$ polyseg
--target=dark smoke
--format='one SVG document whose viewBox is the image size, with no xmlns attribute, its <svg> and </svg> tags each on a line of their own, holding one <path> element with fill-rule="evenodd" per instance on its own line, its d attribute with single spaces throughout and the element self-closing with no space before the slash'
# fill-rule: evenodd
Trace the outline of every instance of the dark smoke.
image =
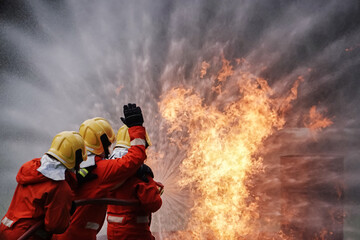
<svg viewBox="0 0 360 240">
<path fill-rule="evenodd" d="M 194 75 L 202 61 L 210 62 L 222 55 L 233 63 L 236 58 L 245 58 L 251 65 L 251 70 L 268 81 L 273 89 L 289 89 L 300 74 L 305 77 L 299 88 L 299 95 L 293 106 L 294 112 L 288 116 L 289 120 L 283 131 L 268 141 L 279 139 L 278 145 L 268 144 L 268 158 L 264 160 L 268 172 L 274 170 L 275 176 L 267 172 L 269 187 L 264 193 L 270 198 L 271 183 L 277 182 L 276 173 L 280 155 L 308 153 L 325 153 L 343 155 L 345 165 L 345 200 L 346 206 L 345 239 L 360 239 L 358 227 L 360 223 L 360 180 L 359 176 L 360 90 L 360 2 L 356 0 L 321 0 L 317 1 L 259 0 L 181 0 L 91 1 L 75 0 L 43 1 L 1 0 L 0 5 L 0 97 L 1 104 L 0 131 L 0 201 L 0 215 L 4 216 L 16 185 L 15 176 L 21 164 L 46 152 L 54 135 L 62 130 L 77 130 L 81 122 L 90 117 L 101 116 L 109 119 L 116 130 L 119 126 L 123 103 L 135 102 L 142 107 L 147 127 L 156 150 L 167 153 L 172 159 L 164 159 L 164 168 L 175 169 L 184 153 L 168 144 L 163 121 L 159 115 L 157 103 L 165 92 L 175 86 L 193 86 L 205 97 L 204 102 L 210 105 L 214 98 Z M 335 123 L 312 138 L 304 129 L 303 118 L 313 104 Z M 293 140 L 284 144 L 284 137 Z M 292 129 L 296 132 L 298 139 L 291 134 Z M 298 136 L 303 130 L 306 137 Z"/>
</svg>

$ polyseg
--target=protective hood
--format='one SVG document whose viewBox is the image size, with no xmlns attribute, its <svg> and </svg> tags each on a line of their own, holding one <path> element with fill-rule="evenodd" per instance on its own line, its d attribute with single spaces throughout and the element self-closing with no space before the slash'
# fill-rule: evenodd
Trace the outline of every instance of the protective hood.
<svg viewBox="0 0 360 240">
<path fill-rule="evenodd" d="M 120 147 L 116 147 L 113 152 L 111 156 L 110 155 L 110 159 L 120 158 L 127 154 L 128 153 L 128 149 L 126 148 Z"/>
<path fill-rule="evenodd" d="M 16 177 L 16 181 L 20 184 L 31 184 L 43 182 L 48 181 L 48 178 L 38 171 L 37 170 L 41 165 L 41 163 L 40 158 L 37 158 L 30 161 L 29 161 L 22 165 Z"/>
<path fill-rule="evenodd" d="M 63 165 L 60 161 L 53 159 L 47 155 L 43 155 L 43 156 L 41 159 L 41 166 L 36 170 L 38 171 L 48 178 L 53 179 L 51 180 L 58 181 L 65 180 L 65 172 L 67 168 Z"/>
<path fill-rule="evenodd" d="M 87 160 L 82 162 L 81 161 L 80 168 L 84 168 L 88 167 L 93 166 L 96 164 L 95 157 L 98 156 L 88 151 Z"/>
</svg>

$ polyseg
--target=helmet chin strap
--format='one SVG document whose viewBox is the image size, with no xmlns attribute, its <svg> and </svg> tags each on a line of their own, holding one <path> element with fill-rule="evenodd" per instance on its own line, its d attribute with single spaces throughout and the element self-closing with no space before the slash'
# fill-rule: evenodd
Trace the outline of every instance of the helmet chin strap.
<svg viewBox="0 0 360 240">
<path fill-rule="evenodd" d="M 108 138 L 106 134 L 104 134 L 100 137 L 101 141 L 104 151 L 101 155 L 103 158 L 107 159 L 109 156 L 110 152 L 109 148 L 111 145 L 111 143 Z"/>
<path fill-rule="evenodd" d="M 82 164 L 83 159 L 82 155 L 82 151 L 83 150 L 79 149 L 75 152 L 76 156 L 76 161 L 74 169 L 77 171 L 79 170 L 80 166 L 81 162 Z"/>
</svg>

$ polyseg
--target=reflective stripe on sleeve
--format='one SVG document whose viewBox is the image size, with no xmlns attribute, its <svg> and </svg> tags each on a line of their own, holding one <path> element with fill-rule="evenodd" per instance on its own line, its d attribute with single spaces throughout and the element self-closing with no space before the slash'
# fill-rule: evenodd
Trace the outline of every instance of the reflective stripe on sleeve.
<svg viewBox="0 0 360 240">
<path fill-rule="evenodd" d="M 11 227 L 14 222 L 13 220 L 9 219 L 5 216 L 1 222 L 3 224 L 9 228 Z"/>
<path fill-rule="evenodd" d="M 97 223 L 91 222 L 87 222 L 86 226 L 84 227 L 87 229 L 98 230 L 99 226 L 99 224 Z"/>
<path fill-rule="evenodd" d="M 144 139 L 136 138 L 130 142 L 131 146 L 137 145 L 141 145 L 146 146 L 146 141 Z"/>
<path fill-rule="evenodd" d="M 124 217 L 121 217 L 108 215 L 107 218 L 108 222 L 111 223 L 123 223 L 124 221 Z M 149 217 L 150 216 L 136 216 L 136 223 L 148 223 L 150 222 Z M 135 218 L 131 217 L 130 218 L 132 218 L 132 222 L 135 221 Z M 129 218 L 128 218 L 127 223 L 129 220 Z"/>
<path fill-rule="evenodd" d="M 119 217 L 108 215 L 108 219 L 107 217 L 108 222 L 121 223 L 123 222 L 124 218 L 125 217 Z"/>
</svg>

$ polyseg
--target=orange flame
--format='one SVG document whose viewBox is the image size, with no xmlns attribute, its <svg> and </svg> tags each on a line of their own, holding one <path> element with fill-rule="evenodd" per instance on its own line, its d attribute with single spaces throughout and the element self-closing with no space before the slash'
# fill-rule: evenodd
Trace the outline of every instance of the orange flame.
<svg viewBox="0 0 360 240">
<path fill-rule="evenodd" d="M 230 64 L 230 61 L 229 61 L 223 57 L 222 56 L 222 62 L 223 64 L 222 68 L 218 74 L 218 76 L 217 78 L 219 82 L 223 82 L 224 81 L 233 74 L 233 68 Z"/>
<path fill-rule="evenodd" d="M 253 175 L 263 170 L 261 157 L 255 157 L 262 145 L 264 140 L 285 124 L 284 112 L 290 109 L 290 102 L 296 97 L 299 81 L 296 82 L 290 94 L 285 98 L 276 98 L 266 80 L 258 77 L 245 70 L 240 66 L 234 70 L 229 61 L 223 58 L 222 60 L 223 66 L 217 76 L 217 80 L 236 82 L 239 89 L 237 101 L 224 104 L 220 109 L 214 105 L 208 106 L 195 90 L 177 86 L 162 96 L 159 104 L 160 112 L 169 124 L 168 134 L 181 134 L 186 141 L 181 147 L 186 150 L 187 154 L 180 167 L 182 178 L 179 183 L 181 186 L 188 187 L 194 199 L 194 204 L 188 224 L 187 234 L 191 234 L 186 239 L 255 239 L 259 234 L 260 225 L 257 221 L 259 214 L 257 199 L 253 197 L 249 189 L 250 180 Z M 185 234 L 180 238 L 185 239 Z"/>
<path fill-rule="evenodd" d="M 201 78 L 202 78 L 206 75 L 207 71 L 208 67 L 209 69 L 210 64 L 204 61 L 203 61 L 201 66 L 200 77 Z"/>
<path fill-rule="evenodd" d="M 333 122 L 329 119 L 324 117 L 319 113 L 316 110 L 316 106 L 312 106 L 309 112 L 309 115 L 307 119 L 307 122 L 304 123 L 306 127 L 310 129 L 311 131 L 315 131 L 321 129 L 321 128 L 325 128 L 333 124 Z"/>
</svg>

